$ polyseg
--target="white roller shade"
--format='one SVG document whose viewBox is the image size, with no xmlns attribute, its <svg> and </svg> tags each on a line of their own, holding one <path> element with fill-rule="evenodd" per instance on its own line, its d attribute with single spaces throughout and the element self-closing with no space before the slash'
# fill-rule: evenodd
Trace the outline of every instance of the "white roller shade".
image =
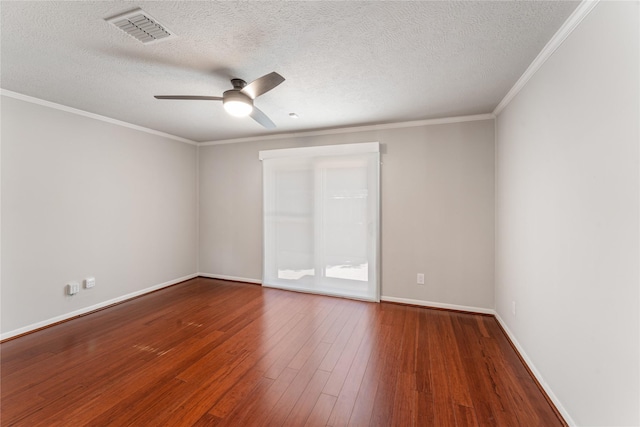
<svg viewBox="0 0 640 427">
<path fill-rule="evenodd" d="M 378 268 L 379 214 L 379 143 L 363 143 L 264 151 L 259 152 L 263 161 L 264 209 L 264 259 L 263 286 L 379 301 Z"/>
</svg>

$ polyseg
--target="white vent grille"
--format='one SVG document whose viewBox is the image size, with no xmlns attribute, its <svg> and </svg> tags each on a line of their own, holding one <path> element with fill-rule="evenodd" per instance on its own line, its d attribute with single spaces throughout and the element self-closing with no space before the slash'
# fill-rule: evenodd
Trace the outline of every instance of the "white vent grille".
<svg viewBox="0 0 640 427">
<path fill-rule="evenodd" d="M 138 9 L 106 19 L 106 21 L 111 23 L 123 31 L 145 44 L 150 44 L 155 42 L 167 40 L 177 36 L 164 25 L 159 23 L 156 19 L 152 18 L 149 14 L 138 8 Z"/>
</svg>

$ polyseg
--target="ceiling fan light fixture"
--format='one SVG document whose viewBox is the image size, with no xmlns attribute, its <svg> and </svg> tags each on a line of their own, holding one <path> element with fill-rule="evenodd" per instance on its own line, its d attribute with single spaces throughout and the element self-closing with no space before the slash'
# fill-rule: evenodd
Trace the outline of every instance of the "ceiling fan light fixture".
<svg viewBox="0 0 640 427">
<path fill-rule="evenodd" d="M 253 107 L 253 100 L 239 91 L 235 90 L 231 90 L 224 93 L 223 105 L 225 110 L 231 115 L 237 117 L 245 117 L 252 113 Z"/>
<path fill-rule="evenodd" d="M 234 100 L 230 101 L 225 101 L 224 106 L 225 110 L 231 115 L 237 117 L 246 117 L 251 113 L 253 109 L 252 105 L 249 104 L 242 101 Z"/>
</svg>

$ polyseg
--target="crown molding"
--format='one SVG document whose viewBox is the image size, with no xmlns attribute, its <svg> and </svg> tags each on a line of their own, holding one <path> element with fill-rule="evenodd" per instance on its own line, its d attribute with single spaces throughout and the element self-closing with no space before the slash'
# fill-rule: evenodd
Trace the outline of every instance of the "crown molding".
<svg viewBox="0 0 640 427">
<path fill-rule="evenodd" d="M 209 146 L 235 143 L 259 141 L 298 137 L 318 136 L 358 132 L 373 131 L 433 125 L 494 119 L 496 117 L 491 113 L 483 114 L 453 117 L 403 122 L 350 127 L 310 131 L 295 132 L 240 138 L 202 142 L 197 145 L 202 146 Z"/>
<path fill-rule="evenodd" d="M 150 134 L 163 137 L 191 145 L 198 145 L 195 141 L 155 130 L 130 123 L 74 108 L 15 92 L 0 88 L 0 95 L 51 108 L 70 113 L 94 119 L 108 123 L 136 130 Z"/>
<path fill-rule="evenodd" d="M 552 55 L 581 22 L 593 9 L 598 4 L 600 0 L 583 0 L 555 34 L 549 41 L 542 50 L 525 71 L 519 79 L 493 111 L 493 116 L 498 116 L 504 109 L 517 95 L 522 90 L 526 84 L 533 76 Z"/>
</svg>

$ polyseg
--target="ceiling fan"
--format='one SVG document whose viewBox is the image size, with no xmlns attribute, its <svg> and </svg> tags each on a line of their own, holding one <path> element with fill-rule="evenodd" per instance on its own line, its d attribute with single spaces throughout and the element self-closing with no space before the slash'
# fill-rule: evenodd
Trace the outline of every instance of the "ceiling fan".
<svg viewBox="0 0 640 427">
<path fill-rule="evenodd" d="M 280 84 L 286 79 L 276 72 L 271 72 L 247 84 L 244 80 L 235 78 L 230 80 L 234 88 L 224 92 L 222 97 L 214 96 L 169 95 L 159 95 L 153 96 L 157 99 L 184 100 L 197 100 L 222 101 L 226 111 L 233 116 L 242 117 L 249 115 L 257 122 L 266 128 L 270 129 L 277 127 L 261 110 L 254 106 L 254 99 L 263 94 L 271 90 Z"/>
</svg>

